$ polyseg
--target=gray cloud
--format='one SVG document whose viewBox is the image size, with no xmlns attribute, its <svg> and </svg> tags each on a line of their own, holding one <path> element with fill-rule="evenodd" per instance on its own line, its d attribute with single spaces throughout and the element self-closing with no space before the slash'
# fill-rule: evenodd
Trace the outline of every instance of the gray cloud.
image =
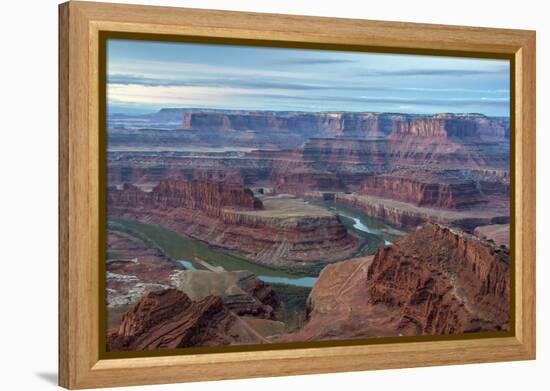
<svg viewBox="0 0 550 391">
<path fill-rule="evenodd" d="M 173 79 L 151 78 L 143 77 L 136 75 L 130 75 L 116 74 L 108 76 L 108 83 L 126 85 L 134 84 L 146 86 L 179 86 L 222 87 L 245 88 L 272 89 L 303 90 L 315 90 L 332 89 L 337 88 L 324 85 L 290 82 L 273 79 L 254 79 L 253 76 L 246 78 L 237 78 L 232 76 L 226 77 L 205 78 L 201 79 L 194 79 L 187 81 Z"/>
<path fill-rule="evenodd" d="M 362 103 L 387 104 L 398 105 L 431 106 L 435 107 L 440 106 L 467 107 L 473 106 L 494 107 L 499 107 L 510 104 L 507 98 L 502 99 L 482 97 L 484 98 L 460 99 L 404 98 L 400 97 L 359 97 L 321 96 L 313 97 L 293 96 L 273 94 L 263 95 L 264 98 L 286 100 L 309 101 L 313 102 L 326 101 L 339 102 Z"/>
<path fill-rule="evenodd" d="M 280 65 L 315 65 L 336 64 L 351 63 L 355 63 L 358 61 L 346 59 L 341 59 L 319 58 L 315 59 L 314 57 L 310 59 L 292 59 L 281 61 L 274 62 L 273 64 Z"/>
<path fill-rule="evenodd" d="M 124 74 L 116 74 L 108 76 L 108 84 L 131 85 L 174 87 L 186 86 L 193 87 L 217 87 L 267 89 L 278 89 L 298 91 L 317 90 L 372 91 L 384 91 L 397 90 L 392 87 L 370 87 L 358 85 L 330 85 L 318 83 L 317 84 L 286 81 L 274 79 L 255 79 L 252 74 L 249 78 L 243 78 L 231 76 L 220 76 L 209 78 L 194 78 L 187 81 L 172 79 L 142 77 L 138 75 Z"/>
<path fill-rule="evenodd" d="M 415 69 L 393 70 L 370 70 L 357 73 L 360 76 L 365 76 L 369 77 L 374 76 L 391 76 L 396 77 L 425 76 L 448 77 L 484 76 L 491 75 L 503 75 L 508 76 L 505 72 L 508 68 L 497 68 L 493 69 L 478 70 L 472 69 Z"/>
<path fill-rule="evenodd" d="M 376 92 L 393 91 L 439 93 L 507 93 L 507 89 L 494 90 L 482 89 L 454 88 L 399 87 L 383 86 L 349 85 L 338 84 L 336 85 L 328 85 L 320 82 L 314 83 L 305 83 L 272 79 L 256 79 L 252 76 L 248 78 L 243 78 L 231 76 L 223 77 L 219 76 L 211 78 L 197 78 L 187 81 L 172 79 L 142 77 L 138 75 L 126 74 L 114 74 L 108 76 L 108 83 L 113 84 L 127 85 L 134 84 L 146 86 L 168 86 L 219 87 L 263 89 L 279 89 L 297 91 L 330 90 Z"/>
<path fill-rule="evenodd" d="M 188 83 L 175 80 L 155 78 L 148 78 L 135 75 L 125 74 L 116 74 L 112 75 L 107 75 L 107 83 L 111 84 L 115 84 L 126 85 L 135 84 L 149 86 L 184 86 L 191 85 Z"/>
</svg>

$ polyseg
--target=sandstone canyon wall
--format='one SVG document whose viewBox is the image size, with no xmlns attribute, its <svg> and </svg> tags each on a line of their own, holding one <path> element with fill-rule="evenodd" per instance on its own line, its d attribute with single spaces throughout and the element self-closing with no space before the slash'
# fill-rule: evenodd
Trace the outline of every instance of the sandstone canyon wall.
<svg viewBox="0 0 550 391">
<path fill-rule="evenodd" d="M 244 344 L 403 336 L 460 334 L 509 330 L 510 313 L 509 254 L 507 249 L 471 235 L 436 224 L 427 224 L 390 245 L 379 249 L 373 256 L 348 260 L 331 264 L 323 269 L 309 296 L 306 323 L 295 332 L 285 333 L 285 326 L 275 319 L 272 309 L 278 304 L 273 291 L 263 283 L 258 284 L 250 273 L 236 272 L 226 274 L 204 271 L 179 271 L 172 277 L 178 281 L 177 289 L 170 288 L 148 293 L 130 310 L 123 315 L 121 321 L 109 330 L 107 341 L 109 351 L 139 350 Z M 243 295 L 255 298 L 255 302 L 239 298 Z M 227 277 L 236 285 L 227 284 Z M 203 276 L 209 273 L 217 278 Z"/>
<path fill-rule="evenodd" d="M 478 187 L 477 183 L 458 172 L 427 170 L 429 169 L 397 169 L 390 173 L 377 176 L 368 176 L 361 184 L 357 194 L 373 195 L 412 203 L 418 206 L 429 206 L 450 209 L 458 209 L 467 208 L 488 202 Z"/>
<path fill-rule="evenodd" d="M 131 311 L 125 313 L 119 326 L 110 330 L 107 337 L 107 351 L 124 351 L 170 349 L 189 347 L 212 346 L 219 346 L 234 343 L 242 344 L 263 342 L 264 338 L 232 311 L 226 307 L 219 296 L 210 295 L 200 300 L 193 301 L 183 292 L 173 289 L 169 289 L 158 292 L 152 292 L 142 298 Z"/>
<path fill-rule="evenodd" d="M 350 234 L 335 214 L 306 204 L 298 200 L 275 199 L 270 201 L 268 207 L 253 195 L 249 189 L 233 185 L 195 181 L 189 182 L 177 179 L 166 179 L 148 193 L 130 185 L 124 186 L 122 190 L 112 189 L 108 195 L 108 214 L 139 220 L 143 222 L 161 225 L 180 233 L 238 253 L 253 261 L 274 266 L 295 266 L 306 263 L 328 262 L 349 257 L 356 251 L 359 245 L 359 239 Z"/>
<path fill-rule="evenodd" d="M 509 137 L 509 133 L 506 129 L 508 125 L 504 118 L 492 119 L 480 114 L 455 114 L 415 115 L 365 112 L 361 113 L 343 112 L 324 112 L 314 113 L 292 112 L 248 111 L 219 111 L 198 110 L 188 111 L 181 109 L 181 130 L 192 130 L 196 129 L 232 131 L 267 131 L 274 132 L 290 129 L 311 137 L 322 134 L 336 136 L 381 138 L 389 135 L 408 134 L 432 137 L 472 137 L 485 136 L 493 138 L 498 137 L 502 138 Z"/>
<path fill-rule="evenodd" d="M 439 225 L 429 224 L 399 240 L 391 246 L 384 247 L 371 257 L 336 263 L 325 267 L 311 293 L 309 303 L 309 320 L 298 333 L 275 338 L 279 341 L 318 340 L 340 338 L 359 338 L 406 335 L 434 335 L 509 330 L 509 270 L 508 252 L 476 237 L 449 229 Z"/>
<path fill-rule="evenodd" d="M 157 114 L 159 118 L 180 119 L 179 131 L 156 130 L 144 129 L 127 133 L 112 130 L 110 144 L 156 146 L 161 149 L 173 145 L 189 145 L 198 149 L 192 152 L 133 152 L 125 149 L 109 154 L 108 177 L 110 184 L 133 183 L 156 183 L 169 176 L 183 177 L 188 180 L 240 178 L 241 183 L 249 187 L 277 187 L 276 191 L 301 195 L 313 191 L 354 192 L 366 177 L 383 174 L 402 166 L 426 168 L 507 172 L 509 165 L 509 124 L 506 118 L 491 118 L 478 114 L 411 115 L 407 114 L 326 112 L 319 113 L 254 111 L 234 110 L 166 109 Z M 478 178 L 485 193 L 504 194 L 508 190 L 501 180 Z M 211 152 L 209 148 L 228 148 L 227 152 Z"/>
<path fill-rule="evenodd" d="M 235 184 L 224 182 L 192 180 L 188 181 L 168 178 L 163 180 L 150 192 L 144 192 L 131 185 L 127 185 L 120 191 L 111 191 L 108 195 L 108 203 L 118 207 L 146 207 L 167 209 L 172 208 L 184 208 L 198 210 L 214 216 L 219 216 L 224 208 L 230 208 L 240 210 L 259 210 L 263 208 L 262 202 L 256 198 L 251 190 Z"/>
</svg>

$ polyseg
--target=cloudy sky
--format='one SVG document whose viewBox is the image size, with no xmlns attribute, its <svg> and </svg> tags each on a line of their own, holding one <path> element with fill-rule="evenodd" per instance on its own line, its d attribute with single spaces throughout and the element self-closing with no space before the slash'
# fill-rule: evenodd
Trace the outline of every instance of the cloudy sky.
<svg viewBox="0 0 550 391">
<path fill-rule="evenodd" d="M 126 112 L 130 113 L 151 112 L 164 107 L 184 107 L 234 109 L 316 111 L 368 111 L 414 113 L 473 112 L 496 116 L 509 116 L 509 61 L 460 58 L 294 49 L 122 40 L 110 39 L 107 44 L 107 96 L 109 112 Z"/>
</svg>

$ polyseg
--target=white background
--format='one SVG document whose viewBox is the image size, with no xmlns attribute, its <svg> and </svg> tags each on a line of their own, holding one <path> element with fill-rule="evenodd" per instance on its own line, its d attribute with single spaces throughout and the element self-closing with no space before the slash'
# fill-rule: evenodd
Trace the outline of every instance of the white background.
<svg viewBox="0 0 550 391">
<path fill-rule="evenodd" d="M 0 390 L 38 390 L 55 388 L 57 367 L 57 0 L 2 1 L 1 28 L 0 92 L 2 99 L 0 113 L 0 252 L 1 256 L 0 283 L 1 294 L 0 315 Z M 538 361 L 471 365 L 263 379 L 200 383 L 152 387 L 146 386 L 138 389 L 207 391 L 222 388 L 226 391 L 314 389 L 423 390 L 549 389 L 550 349 L 548 340 L 549 312 L 548 300 L 550 279 L 547 255 L 550 251 L 549 206 L 544 202 L 550 200 L 550 130 L 548 126 L 548 59 L 549 21 L 544 9 L 545 1 L 486 1 L 476 0 L 435 1 L 285 0 L 135 1 L 136 3 L 310 15 L 527 29 L 537 30 L 537 99 L 538 103 L 537 128 L 537 210 L 537 269 Z"/>
</svg>

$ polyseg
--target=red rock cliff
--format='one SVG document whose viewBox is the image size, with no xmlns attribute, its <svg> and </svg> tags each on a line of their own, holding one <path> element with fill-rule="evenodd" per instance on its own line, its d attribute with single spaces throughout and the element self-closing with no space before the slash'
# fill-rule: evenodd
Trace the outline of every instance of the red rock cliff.
<svg viewBox="0 0 550 391">
<path fill-rule="evenodd" d="M 509 273 L 508 252 L 471 235 L 453 231 L 443 226 L 428 224 L 391 245 L 381 249 L 372 257 L 346 261 L 329 265 L 323 269 L 312 291 L 309 301 L 309 320 L 301 330 L 294 334 L 281 337 L 281 341 L 410 335 L 434 335 L 509 330 Z"/>
<path fill-rule="evenodd" d="M 444 334 L 507 329 L 509 318 L 509 268 L 507 252 L 469 235 L 451 230 L 440 225 L 428 225 L 399 241 L 394 246 L 383 248 L 376 253 L 368 273 L 370 283 L 369 296 L 372 304 L 382 303 L 391 308 L 400 308 L 401 316 L 398 328 L 409 333 L 420 334 Z"/>
<path fill-rule="evenodd" d="M 262 202 L 254 196 L 251 190 L 240 185 L 206 180 L 193 180 L 189 181 L 174 179 L 164 179 L 150 192 L 144 192 L 131 185 L 125 185 L 122 190 L 115 190 L 108 193 L 108 203 L 121 207 L 183 208 L 200 210 L 214 216 L 219 216 L 222 208 L 234 208 L 240 210 L 259 210 L 263 208 Z"/>
<path fill-rule="evenodd" d="M 107 338 L 107 351 L 126 351 L 168 349 L 203 346 L 217 346 L 230 344 L 235 342 L 242 343 L 259 343 L 264 342 L 263 338 L 235 314 L 225 307 L 222 300 L 219 296 L 210 295 L 201 300 L 194 301 L 181 291 L 173 289 L 169 289 L 161 291 L 150 293 L 143 297 L 132 310 L 124 314 L 120 326 L 109 331 Z"/>
<path fill-rule="evenodd" d="M 472 120 L 459 119 L 454 117 L 436 116 L 430 116 L 428 117 L 419 117 L 399 119 L 393 122 L 392 133 L 392 137 L 402 137 L 409 136 L 439 138 L 479 138 L 477 122 Z"/>
<path fill-rule="evenodd" d="M 509 136 L 509 125 L 504 118 L 489 118 L 479 114 L 437 114 L 431 116 L 365 112 L 358 113 L 330 112 L 309 113 L 305 112 L 240 111 L 190 111 L 182 110 L 182 123 L 179 129 L 188 130 L 252 131 L 265 131 L 276 132 L 290 129 L 313 138 L 325 135 L 366 138 L 384 137 L 390 134 L 397 136 L 411 135 L 425 137 L 475 137 L 484 136 L 503 139 Z"/>
<path fill-rule="evenodd" d="M 274 266 L 294 266 L 300 262 L 326 262 L 345 259 L 355 252 L 360 243 L 358 238 L 348 233 L 347 229 L 335 214 L 324 209 L 308 205 L 301 200 L 284 198 L 264 199 L 265 204 L 255 197 L 251 191 L 239 185 L 233 185 L 195 181 L 188 182 L 168 179 L 163 181 L 149 193 L 127 184 L 122 190 L 113 190 L 108 193 L 108 214 L 114 215 L 159 225 L 177 232 L 238 253 L 253 261 Z"/>
<path fill-rule="evenodd" d="M 460 173 L 419 169 L 398 169 L 388 174 L 367 177 L 360 186 L 358 194 L 371 195 L 394 199 L 411 203 L 420 206 L 431 206 L 448 209 L 460 209 L 488 202 L 477 187 L 476 181 L 463 177 Z"/>
</svg>

